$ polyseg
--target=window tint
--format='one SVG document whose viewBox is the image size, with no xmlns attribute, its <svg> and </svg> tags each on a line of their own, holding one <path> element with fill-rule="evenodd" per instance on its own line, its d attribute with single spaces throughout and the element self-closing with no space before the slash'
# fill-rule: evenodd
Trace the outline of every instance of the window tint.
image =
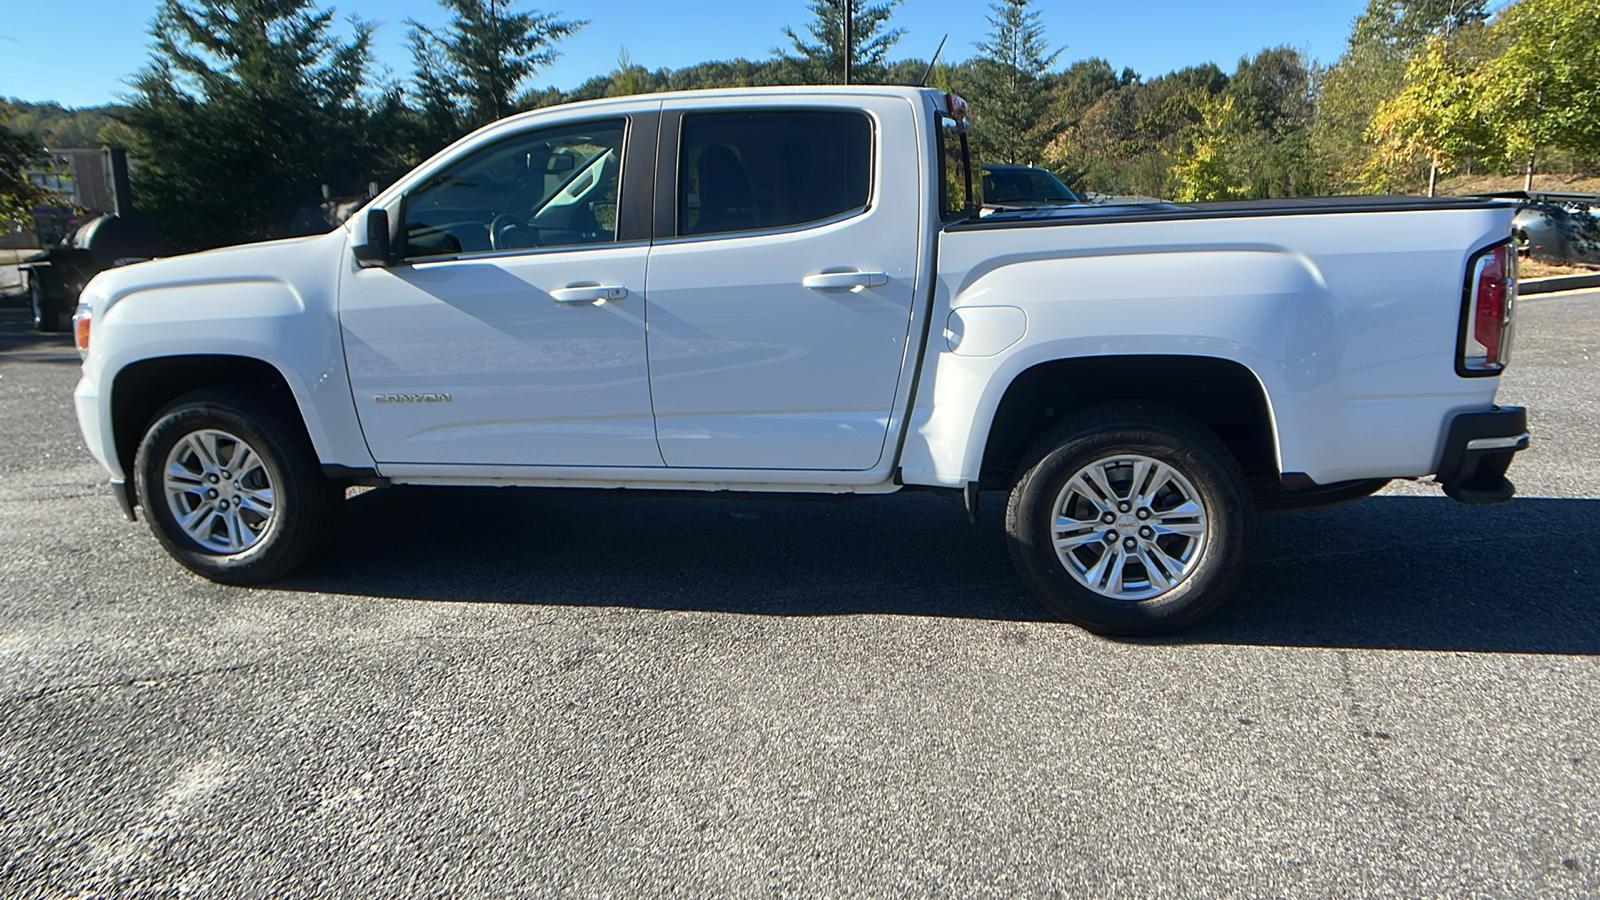
<svg viewBox="0 0 1600 900">
<path fill-rule="evenodd" d="M 985 170 L 983 174 L 983 194 L 986 201 L 992 203 L 1050 203 L 1054 202 L 1075 203 L 1079 200 L 1062 182 L 1051 173 L 1040 169 L 1019 167 Z"/>
<path fill-rule="evenodd" d="M 942 177 L 940 183 L 941 211 L 945 221 L 972 215 L 982 203 L 981 198 L 975 195 L 981 191 L 982 180 L 973 181 L 972 174 L 975 167 L 964 126 L 956 120 L 948 117 L 941 117 L 938 133 Z"/>
<path fill-rule="evenodd" d="M 404 233 L 408 258 L 612 242 L 615 238 L 617 190 L 625 122 L 621 118 L 523 133 L 504 140 L 450 164 L 406 197 Z"/>
<path fill-rule="evenodd" d="M 808 110 L 743 113 L 691 113 L 684 118 L 679 166 L 678 205 L 678 234 L 695 235 L 783 228 L 824 220 L 864 209 L 868 204 L 872 145 L 871 121 L 863 113 Z"/>
</svg>

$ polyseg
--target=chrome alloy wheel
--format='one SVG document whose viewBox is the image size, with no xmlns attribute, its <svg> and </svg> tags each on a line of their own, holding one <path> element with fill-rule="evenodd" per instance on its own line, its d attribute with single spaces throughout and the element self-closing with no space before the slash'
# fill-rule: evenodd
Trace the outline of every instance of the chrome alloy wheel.
<svg viewBox="0 0 1600 900">
<path fill-rule="evenodd" d="M 163 474 L 163 489 L 168 507 L 179 527 L 204 549 L 222 554 L 238 554 L 258 544 L 273 526 L 277 500 L 272 479 L 260 455 L 242 439 L 222 430 L 206 429 L 187 434 L 174 445 L 167 457 Z"/>
<path fill-rule="evenodd" d="M 1169 465 L 1143 455 L 1123 454 L 1096 460 L 1082 467 L 1067 481 L 1054 502 L 1051 536 L 1058 559 L 1075 580 L 1095 593 L 1117 600 L 1140 601 L 1157 598 L 1183 583 L 1197 569 L 1208 538 L 1208 516 L 1198 493 L 1190 481 Z"/>
</svg>

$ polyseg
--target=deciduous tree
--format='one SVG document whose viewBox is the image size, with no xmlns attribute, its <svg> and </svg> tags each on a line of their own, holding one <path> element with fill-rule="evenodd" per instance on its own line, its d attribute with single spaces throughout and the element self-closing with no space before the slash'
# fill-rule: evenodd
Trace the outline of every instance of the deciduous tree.
<svg viewBox="0 0 1600 900">
<path fill-rule="evenodd" d="M 1366 181 L 1375 188 L 1388 189 L 1421 159 L 1429 169 L 1428 196 L 1435 195 L 1438 175 L 1452 170 L 1459 160 L 1481 150 L 1484 134 L 1474 100 L 1473 74 L 1466 61 L 1452 52 L 1451 43 L 1442 35 L 1433 35 L 1409 63 L 1402 91 L 1378 107 L 1367 134 L 1377 150 L 1367 164 Z"/>
<path fill-rule="evenodd" d="M 1529 191 L 1538 155 L 1548 149 L 1562 149 L 1582 155 L 1600 154 L 1600 0 L 1521 0 L 1502 11 L 1493 23 L 1494 42 L 1499 51 L 1477 70 L 1478 96 L 1486 121 L 1501 144 L 1501 159 L 1508 165 L 1521 164 Z"/>
<path fill-rule="evenodd" d="M 1409 60 L 1430 35 L 1452 35 L 1486 19 L 1487 0 L 1370 0 L 1366 9 L 1356 20 L 1344 54 L 1321 78 L 1315 123 L 1310 137 L 1319 189 L 1330 191 L 1361 189 L 1374 149 L 1366 136 L 1378 107 L 1402 89 Z"/>
</svg>

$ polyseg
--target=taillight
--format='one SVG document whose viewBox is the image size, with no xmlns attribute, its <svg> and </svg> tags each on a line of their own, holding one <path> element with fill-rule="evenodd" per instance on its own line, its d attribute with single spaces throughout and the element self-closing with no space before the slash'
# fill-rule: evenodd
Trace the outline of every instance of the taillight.
<svg viewBox="0 0 1600 900">
<path fill-rule="evenodd" d="M 86 358 L 89 348 L 92 319 L 92 309 L 85 303 L 80 303 L 73 317 L 73 328 L 76 346 L 81 356 Z"/>
<path fill-rule="evenodd" d="M 1495 375 L 1502 371 L 1509 359 L 1513 315 L 1517 291 L 1517 257 L 1509 241 L 1483 251 L 1474 257 L 1469 267 L 1461 336 L 1458 372 L 1463 375 Z"/>
</svg>

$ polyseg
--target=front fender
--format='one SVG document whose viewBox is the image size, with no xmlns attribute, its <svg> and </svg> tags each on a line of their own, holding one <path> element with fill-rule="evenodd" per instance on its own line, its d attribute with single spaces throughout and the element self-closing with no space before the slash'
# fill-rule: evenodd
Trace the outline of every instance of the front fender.
<svg viewBox="0 0 1600 900">
<path fill-rule="evenodd" d="M 309 293 L 287 279 L 263 275 L 210 278 L 203 274 L 154 284 L 98 285 L 90 355 L 78 390 L 80 418 L 95 455 L 117 480 L 125 477 L 114 446 L 111 393 L 117 374 L 131 364 L 152 359 L 186 356 L 233 356 L 259 360 L 276 368 L 291 391 L 321 462 L 368 469 L 374 465 L 360 432 L 346 374 L 331 288 Z"/>
</svg>

